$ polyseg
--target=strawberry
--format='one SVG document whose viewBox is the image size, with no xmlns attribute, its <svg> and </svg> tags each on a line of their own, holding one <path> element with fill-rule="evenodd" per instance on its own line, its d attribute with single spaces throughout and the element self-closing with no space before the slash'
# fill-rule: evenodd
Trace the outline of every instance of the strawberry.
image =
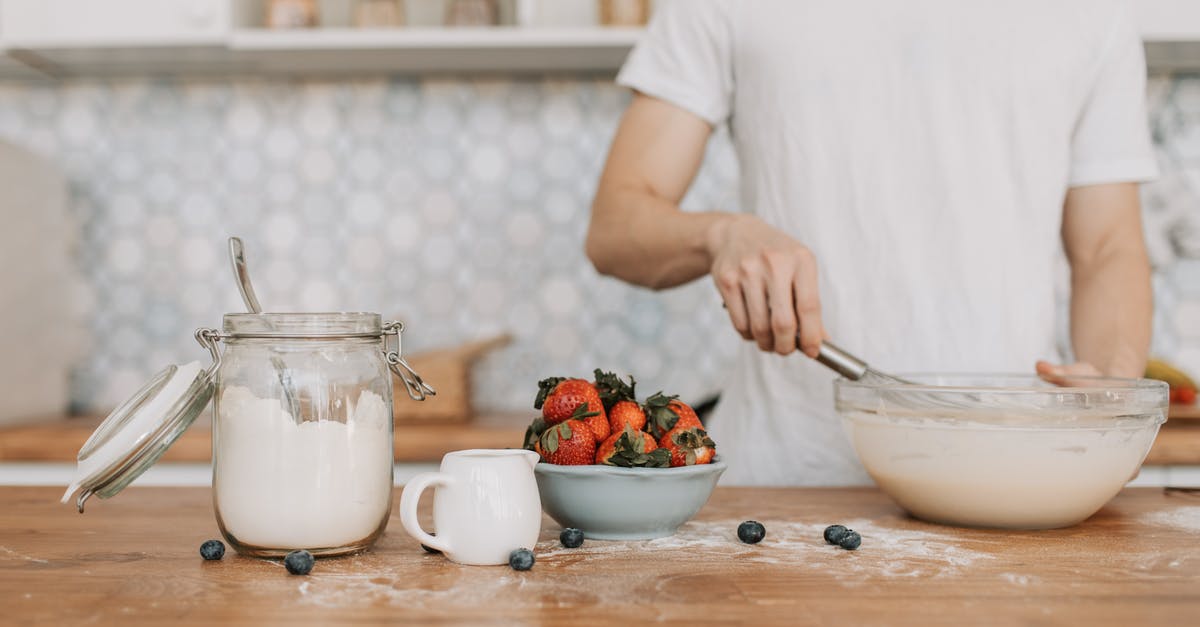
<svg viewBox="0 0 1200 627">
<path fill-rule="evenodd" d="M 710 463 L 715 455 L 715 443 L 702 428 L 679 426 L 666 433 L 659 442 L 660 448 L 670 452 L 670 466 L 675 467 Z"/>
<path fill-rule="evenodd" d="M 594 385 L 598 391 L 607 414 L 610 428 L 610 434 L 618 434 L 623 430 L 625 425 L 632 425 L 635 430 L 644 430 L 646 422 L 645 413 L 637 403 L 635 394 L 636 380 L 630 375 L 628 384 L 623 381 L 615 374 L 596 369 L 594 371 L 595 380 Z"/>
<path fill-rule="evenodd" d="M 611 434 L 618 434 L 628 426 L 637 431 L 644 431 L 647 421 L 646 414 L 636 401 L 630 400 L 622 400 L 615 403 L 608 412 L 608 417 Z"/>
<path fill-rule="evenodd" d="M 1196 403 L 1197 393 L 1196 389 L 1186 388 L 1178 388 L 1170 390 L 1170 403 L 1189 405 Z"/>
<path fill-rule="evenodd" d="M 636 382 L 631 374 L 628 385 L 613 373 L 602 371 L 597 368 L 594 372 L 594 386 L 599 394 L 606 411 L 610 410 L 616 403 L 622 400 L 636 401 L 635 393 Z"/>
<path fill-rule="evenodd" d="M 596 454 L 595 463 L 623 467 L 668 467 L 670 460 L 669 452 L 659 447 L 651 435 L 627 426 L 622 431 L 611 436 L 601 444 Z"/>
<path fill-rule="evenodd" d="M 691 407 L 679 400 L 677 395 L 665 396 L 660 392 L 647 399 L 644 408 L 649 423 L 648 430 L 657 438 L 661 438 L 668 432 L 679 427 L 703 429 L 703 425 L 695 412 Z"/>
<path fill-rule="evenodd" d="M 590 412 L 587 405 L 580 405 L 572 416 L 572 419 L 584 421 L 592 433 L 594 440 L 598 443 L 603 441 L 609 437 L 611 431 L 609 423 L 607 418 L 603 412 Z"/>
<path fill-rule="evenodd" d="M 541 436 L 538 443 L 543 460 L 549 463 L 561 465 L 588 465 L 594 462 L 597 444 L 587 424 L 580 420 L 568 420 L 549 427 Z"/>
<path fill-rule="evenodd" d="M 573 418 L 580 405 L 586 405 L 586 412 L 595 412 L 601 416 L 605 416 L 603 421 L 607 429 L 607 418 L 604 413 L 604 407 L 596 388 L 587 380 L 552 377 L 539 382 L 539 392 L 534 403 L 534 408 L 542 410 L 543 417 L 548 425 L 554 425 Z"/>
</svg>

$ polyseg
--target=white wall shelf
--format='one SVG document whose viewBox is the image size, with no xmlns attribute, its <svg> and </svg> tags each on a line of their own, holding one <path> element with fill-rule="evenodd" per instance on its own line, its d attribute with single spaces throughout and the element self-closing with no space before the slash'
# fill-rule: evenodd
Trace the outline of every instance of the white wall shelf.
<svg viewBox="0 0 1200 627">
<path fill-rule="evenodd" d="M 1135 4 L 1139 27 L 1146 45 L 1147 62 L 1152 71 L 1200 71 L 1200 3 L 1196 0 L 1138 0 Z"/>
<path fill-rule="evenodd" d="M 515 27 L 492 27 L 488 28 L 418 28 L 372 29 L 334 28 L 281 31 L 265 29 L 237 29 L 229 37 L 229 47 L 235 50 L 308 50 L 396 49 L 557 49 L 571 47 L 616 49 L 627 50 L 642 32 L 641 28 L 614 28 L 592 27 L 565 28 Z"/>
<path fill-rule="evenodd" d="M 33 79 L 44 78 L 47 74 L 36 69 L 27 63 L 22 61 L 17 58 L 12 56 L 5 50 L 0 47 L 0 80 L 9 79 Z"/>
<path fill-rule="evenodd" d="M 359 30 L 345 26 L 294 30 L 271 30 L 260 27 L 263 7 L 261 0 L 0 0 L 0 78 L 133 75 L 292 74 L 346 75 L 376 73 L 468 73 L 615 72 L 639 36 L 642 29 L 597 27 L 587 10 L 594 0 L 510 0 L 504 5 L 518 25 L 486 28 L 446 28 L 423 25 L 438 17 L 438 10 L 410 14 L 414 27 Z M 1200 70 L 1200 0 L 1140 0 L 1136 5 L 1152 71 Z M 322 0 L 322 7 L 333 6 L 332 0 Z"/>
<path fill-rule="evenodd" d="M 262 29 L 237 29 L 229 37 L 229 49 L 249 67 L 263 73 L 464 72 L 611 72 L 618 68 L 642 30 L 592 27 L 566 28 L 496 27 L 491 28 L 414 28 L 369 30 L 351 29 L 320 29 L 293 31 L 277 31 Z"/>
</svg>

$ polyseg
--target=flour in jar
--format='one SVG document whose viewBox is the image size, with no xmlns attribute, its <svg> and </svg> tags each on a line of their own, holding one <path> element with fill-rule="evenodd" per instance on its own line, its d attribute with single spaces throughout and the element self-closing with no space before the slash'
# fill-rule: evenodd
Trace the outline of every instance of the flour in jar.
<svg viewBox="0 0 1200 627">
<path fill-rule="evenodd" d="M 366 389 L 347 410 L 348 421 L 325 420 L 296 422 L 276 398 L 259 398 L 243 387 L 230 386 L 219 395 L 214 454 L 214 496 L 218 519 L 227 533 L 245 546 L 286 549 L 344 547 L 367 539 L 385 524 L 390 508 L 392 488 L 392 441 L 390 433 L 391 412 L 381 396 Z"/>
</svg>

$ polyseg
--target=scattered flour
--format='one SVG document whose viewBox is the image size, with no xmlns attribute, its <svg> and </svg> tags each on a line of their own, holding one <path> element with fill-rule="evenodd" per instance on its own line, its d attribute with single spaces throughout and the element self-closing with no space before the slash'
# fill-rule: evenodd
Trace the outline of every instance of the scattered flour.
<svg viewBox="0 0 1200 627">
<path fill-rule="evenodd" d="M 346 573 L 324 571 L 297 585 L 301 602 L 320 606 L 341 607 L 363 604 L 388 604 L 435 611 L 452 603 L 460 607 L 482 607 L 497 601 L 510 606 L 572 605 L 595 602 L 626 602 L 646 589 L 680 584 L 674 579 L 689 571 L 687 564 L 695 562 L 698 570 L 711 569 L 714 553 L 729 561 L 729 568 L 753 568 L 757 565 L 774 565 L 828 577 L 831 582 L 849 587 L 860 586 L 881 578 L 926 579 L 948 578 L 966 574 L 975 564 L 996 559 L 987 553 L 955 546 L 946 533 L 888 528 L 864 519 L 844 522 L 862 534 L 864 547 L 852 553 L 822 542 L 823 524 L 773 523 L 768 526 L 767 537 L 759 545 L 745 545 L 736 539 L 737 520 L 689 522 L 674 536 L 648 541 L 609 542 L 589 540 L 579 549 L 565 549 L 555 540 L 544 540 L 535 548 L 538 564 L 555 564 L 553 577 L 538 577 L 537 565 L 532 573 L 516 573 L 502 567 L 468 567 L 431 570 L 415 578 L 411 561 L 402 566 L 361 568 L 349 563 Z M 656 566 L 670 561 L 671 567 L 623 568 L 621 577 L 597 577 L 596 571 L 582 563 L 597 559 L 615 563 L 631 560 Z M 1036 583 L 1036 578 L 1006 572 L 999 579 L 1015 586 Z"/>
<path fill-rule="evenodd" d="M 7 555 L 23 559 L 30 562 L 40 564 L 49 564 L 48 560 L 37 558 L 23 554 L 3 546 L 0 546 L 0 551 Z"/>
<path fill-rule="evenodd" d="M 892 529 L 880 526 L 867 520 L 854 520 L 844 523 L 864 536 L 864 546 L 855 553 L 864 557 L 851 561 L 844 550 L 824 543 L 821 539 L 825 524 L 772 523 L 760 545 L 745 545 L 735 538 L 738 521 L 694 522 L 684 525 L 677 535 L 641 543 L 619 542 L 589 542 L 581 549 L 567 549 L 557 546 L 538 556 L 547 558 L 561 555 L 620 553 L 635 551 L 641 554 L 672 553 L 674 561 L 687 560 L 687 549 L 719 548 L 732 559 L 769 564 L 779 564 L 835 573 L 842 577 L 852 573 L 869 576 L 910 577 L 942 577 L 954 575 L 978 561 L 993 558 L 988 554 L 960 548 L 946 541 L 944 535 L 922 531 Z M 695 556 L 696 561 L 708 561 L 711 552 Z"/>
<path fill-rule="evenodd" d="M 1023 575 L 1015 573 L 1001 573 L 1001 578 L 1011 584 L 1020 586 L 1037 585 L 1041 583 L 1041 579 L 1038 577 L 1030 575 Z"/>
<path fill-rule="evenodd" d="M 1200 532 L 1200 506 L 1186 506 L 1168 510 L 1153 512 L 1142 517 L 1143 522 L 1159 526 L 1163 526 L 1193 532 Z"/>
</svg>

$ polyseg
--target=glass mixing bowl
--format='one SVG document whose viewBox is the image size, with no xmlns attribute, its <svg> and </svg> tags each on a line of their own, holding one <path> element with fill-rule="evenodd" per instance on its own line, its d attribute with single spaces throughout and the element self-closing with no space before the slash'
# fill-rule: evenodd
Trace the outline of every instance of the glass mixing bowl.
<svg viewBox="0 0 1200 627">
<path fill-rule="evenodd" d="M 880 488 L 914 516 L 933 522 L 962 526 L 1023 529 L 1043 529 L 1069 526 L 1085 520 L 1107 503 L 1136 473 L 1154 441 L 1168 404 L 1168 385 L 1159 381 L 1092 377 L 1074 378 L 1068 387 L 1057 387 L 1027 375 L 905 375 L 901 376 L 917 385 L 862 383 L 839 378 L 835 383 L 835 405 L 861 462 Z"/>
</svg>

